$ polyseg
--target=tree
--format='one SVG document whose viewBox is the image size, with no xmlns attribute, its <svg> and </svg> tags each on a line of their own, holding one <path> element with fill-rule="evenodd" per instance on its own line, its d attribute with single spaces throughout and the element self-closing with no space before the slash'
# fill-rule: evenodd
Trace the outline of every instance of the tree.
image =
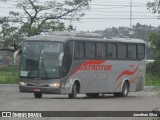
<svg viewBox="0 0 160 120">
<path fill-rule="evenodd" d="M 7 18 L 5 16 L 4 18 L 0 20 L 0 24 L 2 25 L 2 29 L 0 33 L 1 34 L 0 39 L 3 44 L 1 47 L 1 49 L 5 49 L 9 50 L 14 51 L 18 49 L 19 43 L 21 39 L 21 36 L 19 32 L 19 28 L 15 26 L 11 26 L 9 23 Z M 12 48 L 14 49 L 11 49 Z"/>
<path fill-rule="evenodd" d="M 6 19 L 5 23 L 7 23 L 7 26 L 3 26 L 4 22 L 1 22 L 2 26 L 6 28 L 1 31 L 2 34 L 6 30 L 7 34 L 9 34 L 10 38 L 12 37 L 16 38 L 14 40 L 3 37 L 4 43 L 7 45 L 3 47 L 5 47 L 10 45 L 10 43 L 20 43 L 19 38 L 22 38 L 22 36 L 29 37 L 29 36 L 38 35 L 42 33 L 42 32 L 51 31 L 62 31 L 66 30 L 68 31 L 76 29 L 71 24 L 67 26 L 64 23 L 64 21 L 69 21 L 70 23 L 75 20 L 79 20 L 80 18 L 84 16 L 84 11 L 89 9 L 89 2 L 92 0 L 66 0 L 62 2 L 61 2 L 54 0 L 50 1 L 32 0 L 20 0 L 17 4 L 17 9 L 21 9 L 23 11 L 21 12 L 10 11 L 9 15 Z M 13 28 L 10 31 L 9 28 Z M 16 48 L 16 47 L 17 46 L 13 47 Z M 11 42 L 6 42 L 9 41 Z M 13 44 L 16 45 L 18 44 Z"/>
<path fill-rule="evenodd" d="M 150 27 L 151 26 L 143 25 L 139 24 L 141 23 L 137 23 L 134 27 L 133 25 L 134 29 L 134 33 L 135 31 L 134 36 L 135 37 L 139 39 L 148 40 L 148 34 L 151 32 Z"/>
<path fill-rule="evenodd" d="M 154 2 L 148 2 L 147 5 L 149 10 L 150 10 L 155 14 L 156 13 L 160 14 L 160 0 L 154 0 Z"/>
<path fill-rule="evenodd" d="M 149 37 L 149 39 L 151 43 L 153 50 L 154 48 L 155 56 L 155 61 L 153 65 L 151 66 L 150 66 L 152 70 L 152 74 L 153 73 L 157 75 L 159 75 L 160 71 L 160 33 L 151 33 Z M 147 3 L 148 9 L 152 11 L 154 14 L 156 13 L 160 14 L 160 0 L 156 0 L 153 2 L 149 2 Z"/>
<path fill-rule="evenodd" d="M 160 71 L 160 33 L 151 33 L 149 37 L 150 42 L 151 42 L 152 49 L 154 50 L 155 56 L 155 62 L 150 66 L 150 70 L 153 74 L 158 75 L 159 75 Z"/>
</svg>

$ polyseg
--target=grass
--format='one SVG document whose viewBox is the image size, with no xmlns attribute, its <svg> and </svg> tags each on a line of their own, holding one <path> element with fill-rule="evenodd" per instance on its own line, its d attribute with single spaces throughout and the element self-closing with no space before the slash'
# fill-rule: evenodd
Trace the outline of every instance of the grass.
<svg viewBox="0 0 160 120">
<path fill-rule="evenodd" d="M 148 86 L 160 86 L 160 76 L 151 74 L 152 73 L 148 73 L 146 74 L 146 78 L 145 85 Z"/>
<path fill-rule="evenodd" d="M 1 67 L 0 70 L 0 84 L 17 84 L 19 79 L 18 71 L 18 67 L 16 66 L 7 66 L 5 67 Z"/>
</svg>

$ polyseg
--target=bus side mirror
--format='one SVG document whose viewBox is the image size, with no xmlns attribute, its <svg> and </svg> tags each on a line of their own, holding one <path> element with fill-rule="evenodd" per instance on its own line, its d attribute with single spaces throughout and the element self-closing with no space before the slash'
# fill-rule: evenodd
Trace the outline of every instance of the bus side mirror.
<svg viewBox="0 0 160 120">
<path fill-rule="evenodd" d="M 20 56 L 22 53 L 22 49 L 18 49 L 20 50 L 15 51 L 13 55 L 13 58 L 14 62 L 13 60 L 14 64 L 18 64 L 19 62 Z"/>
</svg>

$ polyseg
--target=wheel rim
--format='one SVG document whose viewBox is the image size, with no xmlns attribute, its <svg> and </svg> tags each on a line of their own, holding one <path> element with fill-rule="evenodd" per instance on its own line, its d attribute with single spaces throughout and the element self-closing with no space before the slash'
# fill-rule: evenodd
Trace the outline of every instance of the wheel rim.
<svg viewBox="0 0 160 120">
<path fill-rule="evenodd" d="M 128 87 L 125 83 L 123 91 L 124 95 L 127 95 L 128 91 Z"/>
<path fill-rule="evenodd" d="M 73 93 L 75 97 L 77 94 L 77 89 L 76 84 L 73 88 Z"/>
</svg>

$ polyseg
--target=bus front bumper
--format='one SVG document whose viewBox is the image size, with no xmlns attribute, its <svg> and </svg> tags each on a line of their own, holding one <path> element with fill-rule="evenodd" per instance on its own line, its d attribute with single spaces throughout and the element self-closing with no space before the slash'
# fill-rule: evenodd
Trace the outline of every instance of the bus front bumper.
<svg viewBox="0 0 160 120">
<path fill-rule="evenodd" d="M 31 93 L 38 93 L 51 94 L 61 94 L 61 89 L 58 87 L 59 88 L 47 87 L 33 86 L 35 87 L 27 86 L 19 86 L 19 88 L 20 92 Z"/>
</svg>

